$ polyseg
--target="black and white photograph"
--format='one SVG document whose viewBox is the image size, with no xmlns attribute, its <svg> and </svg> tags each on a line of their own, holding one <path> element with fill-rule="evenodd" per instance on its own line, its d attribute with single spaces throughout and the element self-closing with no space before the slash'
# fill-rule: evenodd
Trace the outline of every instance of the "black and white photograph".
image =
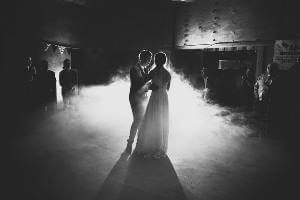
<svg viewBox="0 0 300 200">
<path fill-rule="evenodd" d="M 299 0 L 13 0 L 4 0 L 0 5 L 1 40 L 0 51 L 1 87 L 1 124 L 2 170 L 0 199 L 7 200 L 279 200 L 300 199 L 299 188 L 298 150 L 300 138 L 300 13 Z"/>
</svg>

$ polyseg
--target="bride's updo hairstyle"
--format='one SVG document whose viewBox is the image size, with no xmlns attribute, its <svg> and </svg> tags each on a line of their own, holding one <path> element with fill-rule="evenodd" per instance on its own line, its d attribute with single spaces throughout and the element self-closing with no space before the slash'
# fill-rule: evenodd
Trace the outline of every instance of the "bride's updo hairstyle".
<svg viewBox="0 0 300 200">
<path fill-rule="evenodd" d="M 154 59 L 155 65 L 158 66 L 162 66 L 166 63 L 167 59 L 167 57 L 165 53 L 163 52 L 158 52 L 160 53 L 156 53 Z"/>
</svg>

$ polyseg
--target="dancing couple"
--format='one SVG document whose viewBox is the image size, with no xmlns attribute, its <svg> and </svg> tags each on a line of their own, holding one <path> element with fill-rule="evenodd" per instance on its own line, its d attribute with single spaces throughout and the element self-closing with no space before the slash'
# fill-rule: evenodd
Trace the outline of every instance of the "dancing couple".
<svg viewBox="0 0 300 200">
<path fill-rule="evenodd" d="M 156 53 L 154 56 L 154 61 L 155 67 L 151 69 L 152 54 L 149 50 L 144 50 L 139 53 L 137 65 L 130 69 L 130 76 L 131 84 L 129 96 L 129 99 L 133 115 L 133 121 L 131 126 L 129 139 L 127 141 L 126 152 L 131 153 L 132 151 L 132 145 L 136 135 L 138 135 L 134 154 L 157 158 L 164 157 L 166 154 L 168 144 L 169 124 L 169 108 L 167 91 L 169 90 L 171 77 L 169 72 L 164 67 L 167 62 L 166 54 L 162 52 Z M 147 94 L 150 89 L 152 92 L 147 104 L 148 97 Z"/>
</svg>

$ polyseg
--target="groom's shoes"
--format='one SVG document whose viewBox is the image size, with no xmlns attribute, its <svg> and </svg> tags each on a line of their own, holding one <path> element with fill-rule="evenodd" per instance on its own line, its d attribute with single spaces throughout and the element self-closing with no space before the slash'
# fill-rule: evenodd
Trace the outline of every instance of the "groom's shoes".
<svg viewBox="0 0 300 200">
<path fill-rule="evenodd" d="M 132 150 L 132 144 L 128 143 L 127 144 L 125 151 L 126 152 L 130 154 L 131 154 Z"/>
</svg>

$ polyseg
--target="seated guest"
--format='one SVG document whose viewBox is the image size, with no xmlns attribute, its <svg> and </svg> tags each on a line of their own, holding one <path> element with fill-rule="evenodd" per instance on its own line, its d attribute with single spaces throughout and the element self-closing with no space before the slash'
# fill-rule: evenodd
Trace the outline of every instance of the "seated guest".
<svg viewBox="0 0 300 200">
<path fill-rule="evenodd" d="M 77 73 L 75 70 L 71 69 L 71 64 L 69 59 L 65 59 L 63 63 L 63 69 L 59 74 L 59 81 L 62 88 L 62 95 L 65 108 L 71 105 L 71 97 L 75 95 L 76 91 L 76 88 L 78 84 L 78 78 Z"/>
</svg>

